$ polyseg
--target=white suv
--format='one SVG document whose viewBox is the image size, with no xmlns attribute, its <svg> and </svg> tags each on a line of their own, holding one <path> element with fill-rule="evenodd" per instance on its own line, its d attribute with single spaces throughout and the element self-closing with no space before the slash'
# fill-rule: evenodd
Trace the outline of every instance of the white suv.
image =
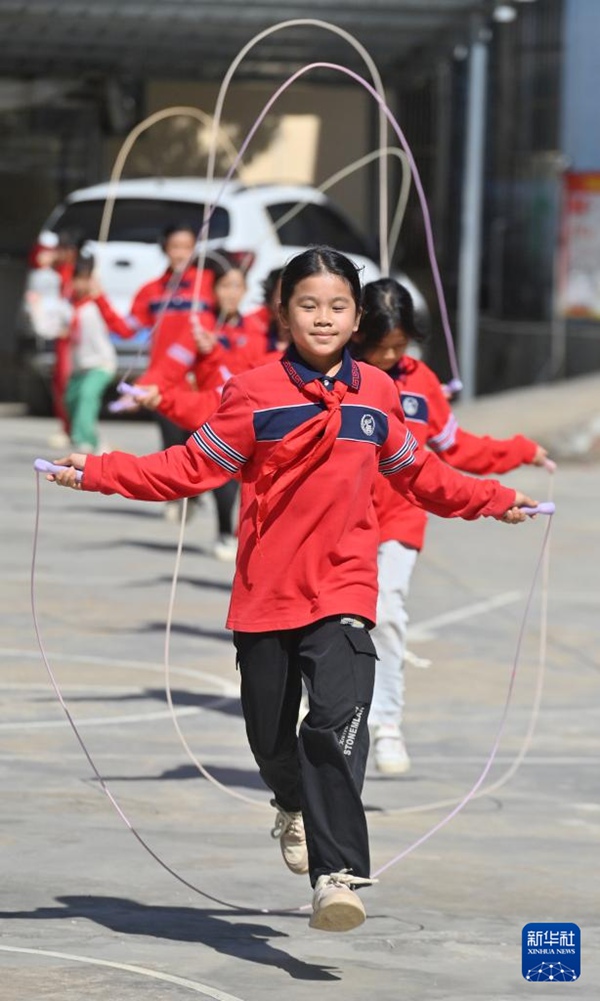
<svg viewBox="0 0 600 1001">
<path fill-rule="evenodd" d="M 205 204 L 219 200 L 210 218 L 208 248 L 224 249 L 252 262 L 248 272 L 248 293 L 242 305 L 243 310 L 252 309 L 262 301 L 261 282 L 272 269 L 281 267 L 293 256 L 312 244 L 326 244 L 348 255 L 362 270 L 363 283 L 377 279 L 382 274 L 373 259 L 373 249 L 353 224 L 324 194 L 309 186 L 259 185 L 247 187 L 235 181 L 223 182 L 191 178 L 123 180 L 119 183 L 107 243 L 97 243 L 101 220 L 109 191 L 108 183 L 74 191 L 52 212 L 42 229 L 57 232 L 68 230 L 86 240 L 96 259 L 101 283 L 110 301 L 119 312 L 127 314 L 136 291 L 144 284 L 164 271 L 166 261 L 158 242 L 164 229 L 170 224 L 187 223 L 200 231 Z M 115 339 L 122 369 L 144 366 L 135 342 Z M 405 275 L 396 274 L 413 294 L 417 314 L 426 315 L 427 311 L 423 296 Z M 33 362 L 38 371 L 46 369 L 52 357 L 47 347 L 39 344 Z"/>
</svg>

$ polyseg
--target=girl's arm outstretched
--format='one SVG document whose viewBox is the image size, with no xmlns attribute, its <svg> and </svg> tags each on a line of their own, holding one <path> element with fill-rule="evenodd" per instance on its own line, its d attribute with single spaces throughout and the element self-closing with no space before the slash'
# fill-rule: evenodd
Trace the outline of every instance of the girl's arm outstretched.
<svg viewBox="0 0 600 1001">
<path fill-rule="evenodd" d="M 395 398 L 389 412 L 389 433 L 380 455 L 380 472 L 389 479 L 392 486 L 414 504 L 442 517 L 459 517 L 470 520 L 483 516 L 493 517 L 508 523 L 517 523 L 525 520 L 527 516 L 518 509 L 524 506 L 536 506 L 536 501 L 513 489 L 504 486 L 496 480 L 486 479 L 481 480 L 459 473 L 439 460 L 433 453 L 418 449 L 417 443 L 406 427 L 399 403 Z"/>
<path fill-rule="evenodd" d="M 486 435 L 476 435 L 461 428 L 449 405 L 436 376 L 431 372 L 430 387 L 428 394 L 430 409 L 428 445 L 449 465 L 469 473 L 484 475 L 505 473 L 523 464 L 543 465 L 547 455 L 546 450 L 536 442 L 519 434 L 507 439 L 499 439 Z"/>
<path fill-rule="evenodd" d="M 66 467 L 64 473 L 48 474 L 48 478 L 63 486 L 108 494 L 117 493 L 127 498 L 160 501 L 188 497 L 217 487 L 239 473 L 252 454 L 255 442 L 251 406 L 245 395 L 233 379 L 225 388 L 221 405 L 211 418 L 199 427 L 183 446 L 174 446 L 164 451 L 140 457 L 126 453 L 114 452 L 96 456 L 74 453 L 56 462 Z M 76 469 L 83 470 L 83 478 L 79 484 L 76 480 Z"/>
</svg>

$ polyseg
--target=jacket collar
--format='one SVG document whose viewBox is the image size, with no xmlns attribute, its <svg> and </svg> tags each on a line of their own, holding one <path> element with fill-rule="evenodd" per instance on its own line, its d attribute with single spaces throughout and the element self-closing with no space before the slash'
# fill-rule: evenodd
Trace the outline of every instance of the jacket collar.
<svg viewBox="0 0 600 1001">
<path fill-rule="evenodd" d="M 296 347 L 292 344 L 287 349 L 282 359 L 282 363 L 290 379 L 297 385 L 301 387 L 315 380 L 320 380 L 325 382 L 327 378 L 322 373 L 312 369 L 302 358 Z M 360 388 L 361 378 L 359 366 L 352 358 L 347 347 L 344 347 L 341 366 L 338 372 L 330 378 L 330 382 L 340 381 L 346 384 L 350 390 L 356 391 Z"/>
</svg>

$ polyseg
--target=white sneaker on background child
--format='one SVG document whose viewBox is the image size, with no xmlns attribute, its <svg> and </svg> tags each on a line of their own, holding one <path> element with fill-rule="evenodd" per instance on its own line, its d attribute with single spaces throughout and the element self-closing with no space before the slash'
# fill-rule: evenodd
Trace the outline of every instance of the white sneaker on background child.
<svg viewBox="0 0 600 1001">
<path fill-rule="evenodd" d="M 376 770 L 382 774 L 390 776 L 398 776 L 408 772 L 411 765 L 410 759 L 399 726 L 395 724 L 380 724 L 374 728 L 373 737 L 373 750 Z"/>
</svg>

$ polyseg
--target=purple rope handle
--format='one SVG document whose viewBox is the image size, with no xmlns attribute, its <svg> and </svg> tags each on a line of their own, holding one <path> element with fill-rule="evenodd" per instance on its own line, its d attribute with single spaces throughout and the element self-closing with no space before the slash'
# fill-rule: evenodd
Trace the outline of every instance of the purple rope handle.
<svg viewBox="0 0 600 1001">
<path fill-rule="evenodd" d="M 519 510 L 528 515 L 534 515 L 539 514 L 552 516 L 555 512 L 555 506 L 554 502 L 549 501 L 543 502 L 535 506 L 523 506 Z"/>
<path fill-rule="evenodd" d="M 121 379 L 117 386 L 117 392 L 139 398 L 145 396 L 146 390 L 141 386 L 131 384 Z"/>
<path fill-rule="evenodd" d="M 145 395 L 145 391 L 143 387 L 131 384 L 123 380 L 117 384 L 117 392 L 126 396 L 136 398 L 140 398 Z M 118 399 L 109 403 L 108 408 L 111 413 L 115 413 L 124 411 L 126 412 L 133 409 L 126 399 Z"/>
<path fill-rule="evenodd" d="M 56 475 L 66 470 L 69 466 L 59 465 L 42 458 L 37 458 L 34 462 L 34 468 L 37 473 L 47 473 Z M 76 478 L 79 483 L 82 479 L 83 475 L 83 471 L 79 470 L 76 470 Z"/>
</svg>

